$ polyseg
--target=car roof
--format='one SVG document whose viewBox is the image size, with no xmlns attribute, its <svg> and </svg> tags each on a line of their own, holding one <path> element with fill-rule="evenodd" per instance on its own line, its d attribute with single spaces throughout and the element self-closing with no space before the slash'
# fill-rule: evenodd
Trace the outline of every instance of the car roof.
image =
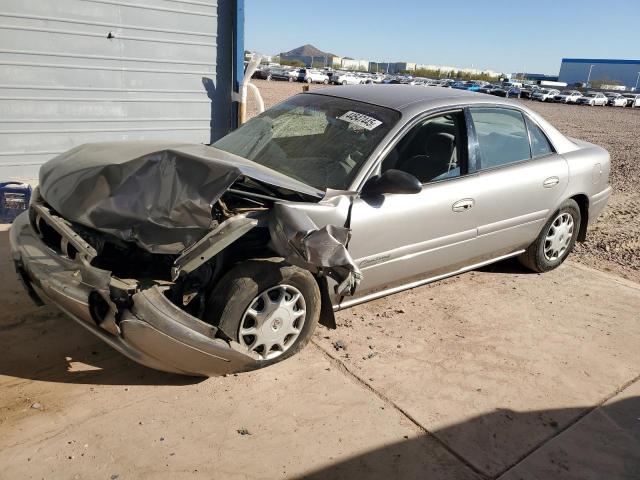
<svg viewBox="0 0 640 480">
<path fill-rule="evenodd" d="M 382 106 L 403 112 L 409 110 L 425 110 L 431 107 L 439 107 L 444 104 L 485 103 L 506 104 L 510 103 L 497 97 L 490 97 L 485 94 L 465 90 L 449 89 L 432 86 L 416 86 L 397 84 L 386 84 L 382 85 L 363 85 L 331 87 L 316 89 L 308 93 L 344 98 Z"/>
</svg>

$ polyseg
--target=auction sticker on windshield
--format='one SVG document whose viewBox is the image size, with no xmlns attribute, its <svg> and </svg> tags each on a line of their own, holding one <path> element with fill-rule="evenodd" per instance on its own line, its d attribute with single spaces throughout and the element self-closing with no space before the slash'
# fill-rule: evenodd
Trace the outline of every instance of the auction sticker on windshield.
<svg viewBox="0 0 640 480">
<path fill-rule="evenodd" d="M 363 128 L 367 130 L 372 130 L 384 123 L 374 118 L 364 114 L 352 111 L 349 111 L 337 118 L 358 126 Z"/>
</svg>

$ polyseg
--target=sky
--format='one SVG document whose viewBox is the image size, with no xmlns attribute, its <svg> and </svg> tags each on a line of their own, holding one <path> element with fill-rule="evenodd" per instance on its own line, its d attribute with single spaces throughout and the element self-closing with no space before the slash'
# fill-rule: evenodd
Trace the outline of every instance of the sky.
<svg viewBox="0 0 640 480">
<path fill-rule="evenodd" d="M 640 0 L 627 0 L 604 2 L 600 0 L 519 2 L 502 0 L 436 0 L 321 0 L 311 1 L 289 0 L 245 0 L 245 49 L 266 54 L 276 54 L 309 43 L 326 52 L 374 61 L 403 61 L 470 68 L 489 69 L 503 73 L 524 72 L 558 74 L 562 57 L 640 59 L 640 37 L 634 24 L 640 12 Z"/>
</svg>

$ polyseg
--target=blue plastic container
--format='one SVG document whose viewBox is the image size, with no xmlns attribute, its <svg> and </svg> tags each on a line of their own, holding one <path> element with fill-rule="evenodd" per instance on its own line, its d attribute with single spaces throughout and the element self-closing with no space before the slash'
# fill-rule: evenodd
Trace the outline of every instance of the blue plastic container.
<svg viewBox="0 0 640 480">
<path fill-rule="evenodd" d="M 0 223 L 11 223 L 19 214 L 28 209 L 32 191 L 31 185 L 18 182 L 0 182 Z"/>
</svg>

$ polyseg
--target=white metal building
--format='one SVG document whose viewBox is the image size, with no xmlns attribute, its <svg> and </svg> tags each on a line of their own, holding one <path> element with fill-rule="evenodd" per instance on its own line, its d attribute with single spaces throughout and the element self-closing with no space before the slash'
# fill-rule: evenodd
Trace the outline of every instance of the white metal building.
<svg viewBox="0 0 640 480">
<path fill-rule="evenodd" d="M 37 178 L 38 166 L 57 154 L 81 143 L 125 139 L 162 139 L 201 143 L 209 143 L 230 130 L 234 118 L 231 94 L 242 68 L 243 0 L 92 0 L 1 0 L 0 5 L 0 181 Z"/>
</svg>

